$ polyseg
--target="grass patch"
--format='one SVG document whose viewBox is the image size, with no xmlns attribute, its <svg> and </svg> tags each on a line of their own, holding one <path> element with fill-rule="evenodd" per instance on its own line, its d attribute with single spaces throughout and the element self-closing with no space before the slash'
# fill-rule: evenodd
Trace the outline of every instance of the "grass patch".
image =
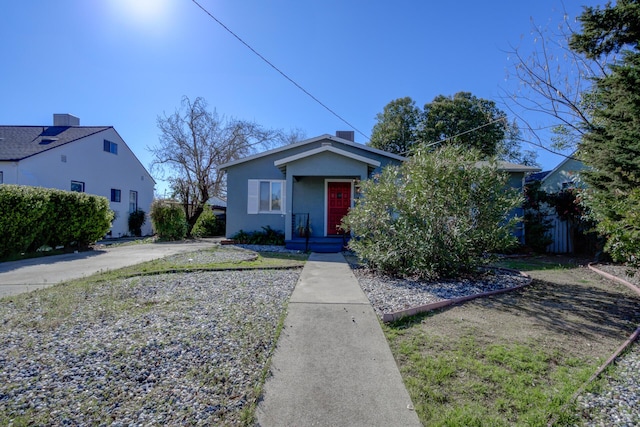
<svg viewBox="0 0 640 427">
<path fill-rule="evenodd" d="M 459 339 L 451 340 L 443 336 L 430 333 L 428 328 L 421 324 L 420 319 L 431 316 L 427 314 L 383 327 L 397 361 L 421 422 L 430 426 L 546 426 L 551 419 L 556 420 L 556 426 L 574 422 L 575 408 L 570 404 L 573 393 L 586 382 L 597 366 L 591 363 L 580 360 L 536 342 L 502 342 L 495 340 L 491 342 L 481 342 L 472 331 Z"/>
<path fill-rule="evenodd" d="M 492 266 L 512 269 L 522 271 L 549 270 L 563 270 L 575 268 L 575 265 L 567 265 L 567 263 L 562 261 L 555 261 L 551 260 L 547 257 L 544 258 L 528 257 L 526 258 L 506 258 L 492 264 Z"/>
</svg>

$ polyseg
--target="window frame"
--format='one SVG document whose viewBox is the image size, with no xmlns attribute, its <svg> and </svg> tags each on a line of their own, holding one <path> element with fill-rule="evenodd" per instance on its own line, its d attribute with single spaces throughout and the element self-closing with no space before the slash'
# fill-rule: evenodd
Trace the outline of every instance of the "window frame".
<svg viewBox="0 0 640 427">
<path fill-rule="evenodd" d="M 274 214 L 283 215 L 286 211 L 286 205 L 285 201 L 286 195 L 286 180 L 268 179 L 250 179 L 248 182 L 248 188 L 247 211 L 248 214 Z M 264 184 L 268 184 L 268 198 L 269 208 L 264 210 L 262 201 L 263 203 L 262 191 L 264 187 Z M 279 208 L 274 209 L 274 203 L 277 199 L 274 199 L 274 184 L 280 185 L 280 193 Z"/>
<path fill-rule="evenodd" d="M 118 154 L 118 144 L 113 142 L 106 139 L 104 139 L 103 142 L 103 151 L 116 155 Z"/>
<path fill-rule="evenodd" d="M 111 190 L 111 194 L 110 201 L 116 203 L 120 203 L 121 201 L 121 190 L 112 188 Z"/>
<path fill-rule="evenodd" d="M 71 191 L 83 193 L 85 192 L 85 182 L 73 180 L 71 180 L 70 192 Z M 82 189 L 80 190 L 74 189 L 74 184 L 80 187 Z"/>
<path fill-rule="evenodd" d="M 132 213 L 138 210 L 138 192 L 134 190 L 130 190 L 129 203 L 129 213 Z M 133 208 L 132 210 L 132 206 L 133 204 Z"/>
</svg>

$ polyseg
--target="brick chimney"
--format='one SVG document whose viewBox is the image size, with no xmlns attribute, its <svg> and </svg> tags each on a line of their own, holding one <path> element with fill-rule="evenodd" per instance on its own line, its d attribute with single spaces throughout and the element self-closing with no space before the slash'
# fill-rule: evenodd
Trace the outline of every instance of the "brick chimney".
<svg viewBox="0 0 640 427">
<path fill-rule="evenodd" d="M 80 119 L 70 114 L 53 114 L 53 126 L 80 126 Z"/>
<path fill-rule="evenodd" d="M 355 134 L 354 136 L 354 131 L 336 131 L 336 137 L 347 140 L 352 142 L 356 142 L 354 140 Z"/>
</svg>

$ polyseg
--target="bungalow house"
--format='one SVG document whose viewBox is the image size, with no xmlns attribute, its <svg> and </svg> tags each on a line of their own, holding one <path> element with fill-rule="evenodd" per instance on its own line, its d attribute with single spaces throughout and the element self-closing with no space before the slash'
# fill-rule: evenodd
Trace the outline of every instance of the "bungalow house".
<svg viewBox="0 0 640 427">
<path fill-rule="evenodd" d="M 54 114 L 53 126 L 0 126 L 0 183 L 35 186 L 82 192 L 108 197 L 111 209 L 117 213 L 107 237 L 118 237 L 129 234 L 128 225 L 128 214 L 137 209 L 141 209 L 149 213 L 154 194 L 155 181 L 112 126 L 80 126 L 78 118 L 68 114 Z M 148 219 L 141 229 L 144 236 L 153 233 Z"/>
<path fill-rule="evenodd" d="M 267 227 L 285 232 L 285 247 L 305 250 L 308 238 L 309 249 L 315 251 L 334 252 L 342 249 L 345 237 L 339 227 L 342 218 L 353 205 L 358 183 L 388 165 L 401 165 L 404 157 L 354 142 L 353 132 L 339 132 L 334 136 L 327 134 L 227 163 L 219 166 L 227 175 L 227 212 L 226 235 L 229 239 L 242 230 L 249 232 Z M 501 166 L 511 174 L 511 184 L 517 188 L 523 187 L 525 173 L 540 169 L 505 163 Z"/>
</svg>

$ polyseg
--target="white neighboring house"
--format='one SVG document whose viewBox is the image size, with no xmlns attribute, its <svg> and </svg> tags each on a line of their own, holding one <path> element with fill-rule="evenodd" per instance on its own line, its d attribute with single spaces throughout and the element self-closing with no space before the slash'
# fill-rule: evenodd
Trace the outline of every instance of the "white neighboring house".
<svg viewBox="0 0 640 427">
<path fill-rule="evenodd" d="M 142 235 L 152 235 L 151 221 L 148 216 L 154 195 L 155 181 L 117 132 L 112 126 L 81 126 L 78 118 L 68 114 L 54 114 L 53 126 L 0 126 L 0 183 L 36 186 L 83 192 L 106 197 L 110 202 L 111 209 L 117 213 L 107 237 L 115 238 L 129 234 L 128 225 L 129 212 L 141 208 L 147 215 L 147 219 L 142 228 Z"/>
</svg>

